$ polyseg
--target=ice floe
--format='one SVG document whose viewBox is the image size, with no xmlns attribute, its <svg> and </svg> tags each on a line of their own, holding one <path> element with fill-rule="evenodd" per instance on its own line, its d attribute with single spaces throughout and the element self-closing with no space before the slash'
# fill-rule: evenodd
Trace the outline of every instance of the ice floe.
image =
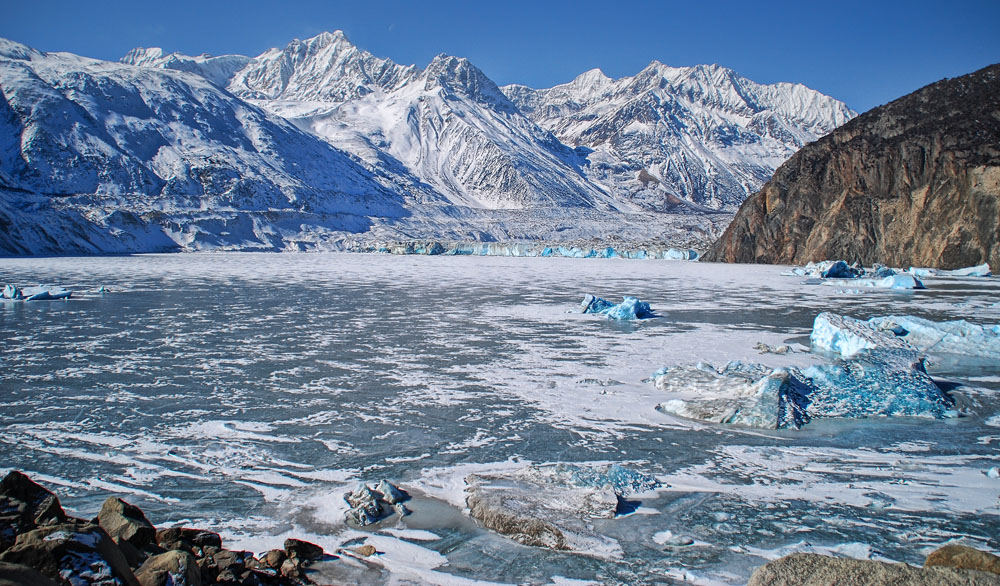
<svg viewBox="0 0 1000 586">
<path fill-rule="evenodd" d="M 956 416 L 951 401 L 926 373 L 923 358 L 918 349 L 896 334 L 893 323 L 876 324 L 830 313 L 820 313 L 816 319 L 811 337 L 812 349 L 837 356 L 833 362 L 799 369 L 794 367 L 773 369 L 761 364 L 729 361 L 721 370 L 708 365 L 664 367 L 652 376 L 655 387 L 671 396 L 656 408 L 662 412 L 698 420 L 771 429 L 798 428 L 813 419 L 829 417 L 858 418 L 901 416 L 940 418 Z"/>
<path fill-rule="evenodd" d="M 920 277 L 987 277 L 991 276 L 991 271 L 988 263 L 984 263 L 980 265 L 951 270 L 944 270 L 931 268 L 911 267 L 907 270 L 910 274 Z"/>
<path fill-rule="evenodd" d="M 43 286 L 26 287 L 22 289 L 12 284 L 7 284 L 2 291 L 2 298 L 8 300 L 38 301 L 39 300 L 54 300 L 71 298 L 72 292 L 68 290 Z"/>
<path fill-rule="evenodd" d="M 619 304 L 614 304 L 602 298 L 587 294 L 581 303 L 582 313 L 603 314 L 610 319 L 625 321 L 654 317 L 649 304 L 635 297 L 627 296 L 623 297 L 623 302 Z"/>
<path fill-rule="evenodd" d="M 904 340 L 924 353 L 956 354 L 965 356 L 1000 359 L 1000 324 L 986 325 L 974 324 L 964 320 L 937 322 L 913 316 L 897 316 L 873 317 L 869 322 L 877 329 L 895 332 L 899 340 Z"/>
<path fill-rule="evenodd" d="M 402 517 L 410 514 L 403 502 L 409 499 L 409 495 L 394 485 L 383 479 L 378 484 L 374 490 L 366 484 L 362 483 L 352 491 L 344 495 L 344 498 L 351 508 L 345 512 L 347 521 L 357 526 L 365 526 L 374 524 L 395 513 Z"/>
</svg>

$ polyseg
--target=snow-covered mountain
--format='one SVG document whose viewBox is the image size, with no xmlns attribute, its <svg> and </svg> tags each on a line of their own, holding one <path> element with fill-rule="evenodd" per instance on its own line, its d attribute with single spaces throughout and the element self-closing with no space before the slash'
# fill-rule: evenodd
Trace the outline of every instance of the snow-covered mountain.
<svg viewBox="0 0 1000 586">
<path fill-rule="evenodd" d="M 145 68 L 84 58 L 64 53 L 43 53 L 8 40 L 0 40 L 0 188 L 15 193 L 32 193 L 62 200 L 59 205 L 75 202 L 87 210 L 89 219 L 99 223 L 118 212 L 144 212 L 145 217 L 130 219 L 143 224 L 164 213 L 215 212 L 270 212 L 281 210 L 324 215 L 326 228 L 355 230 L 368 224 L 367 216 L 398 216 L 406 214 L 402 195 L 380 183 L 386 180 L 348 155 L 286 121 L 232 96 L 198 75 L 164 69 Z M 194 227 L 171 224 L 166 230 L 184 234 Z"/>
<path fill-rule="evenodd" d="M 240 55 L 231 55 L 213 56 L 206 54 L 198 56 L 189 56 L 177 53 L 164 54 L 161 48 L 147 48 L 139 47 L 130 51 L 121 59 L 122 63 L 139 66 L 160 68 L 191 72 L 200 75 L 219 87 L 224 88 L 229 84 L 233 76 L 250 62 L 251 58 Z"/>
<path fill-rule="evenodd" d="M 338 30 L 272 50 L 252 60 L 231 82 L 228 90 L 290 120 L 341 148 L 358 155 L 372 164 L 388 164 L 403 168 L 450 203 L 476 208 L 503 209 L 556 206 L 617 208 L 617 202 L 587 179 L 581 167 L 585 159 L 524 116 L 483 72 L 464 59 L 440 54 L 422 71 L 413 66 L 402 66 L 355 48 Z"/>
<path fill-rule="evenodd" d="M 842 103 L 797 85 L 758 85 L 719 67 L 671 68 L 655 63 L 634 77 L 611 80 L 595 69 L 566 84 L 542 91 L 516 85 L 501 88 L 466 59 L 441 54 L 423 69 L 395 63 L 354 47 L 339 30 L 273 49 L 257 57 L 166 54 L 160 49 L 134 49 L 117 64 L 60 53 L 44 53 L 10 41 L 0 41 L 0 200 L 0 250 L 20 252 L 123 251 L 177 248 L 335 248 L 348 241 L 384 239 L 547 240 L 672 240 L 690 245 L 713 238 L 728 216 L 702 213 L 732 209 L 795 149 L 854 115 Z"/>
<path fill-rule="evenodd" d="M 253 59 L 231 79 L 228 89 L 240 97 L 263 100 L 283 100 L 339 102 L 364 96 L 379 90 L 388 91 L 399 88 L 415 78 L 419 72 L 415 66 L 400 66 L 388 59 L 379 58 L 354 46 L 340 30 L 332 33 L 325 32 L 304 41 L 296 39 L 282 49 L 274 48 Z"/>
<path fill-rule="evenodd" d="M 568 83 L 540 91 L 516 84 L 501 88 L 523 113 L 568 145 L 590 149 L 586 175 L 607 191 L 657 210 L 679 199 L 716 209 L 733 209 L 771 177 L 773 170 L 803 145 L 817 139 L 856 116 L 845 104 L 801 85 L 784 83 L 763 85 L 739 76 L 733 70 L 715 65 L 674 68 L 655 61 L 635 76 L 612 80 L 595 68 Z"/>
</svg>

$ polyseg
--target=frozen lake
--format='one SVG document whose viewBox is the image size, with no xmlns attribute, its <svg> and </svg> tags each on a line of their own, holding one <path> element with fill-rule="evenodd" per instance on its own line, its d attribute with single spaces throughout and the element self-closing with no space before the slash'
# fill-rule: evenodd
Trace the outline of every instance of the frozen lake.
<svg viewBox="0 0 1000 586">
<path fill-rule="evenodd" d="M 373 583 L 570 583 L 563 579 L 634 583 L 686 578 L 705 583 L 745 583 L 754 567 L 791 550 L 833 551 L 853 556 L 921 563 L 926 552 L 954 538 L 985 549 L 1000 549 L 1000 480 L 984 473 L 1000 463 L 1000 365 L 947 362 L 928 364 L 929 373 L 952 394 L 965 416 L 948 420 L 894 419 L 813 422 L 801 430 L 762 431 L 690 422 L 654 410 L 664 398 L 647 379 L 660 366 L 745 359 L 777 366 L 817 362 L 812 354 L 760 355 L 756 342 L 805 349 L 815 315 L 824 310 L 860 318 L 894 314 L 1000 323 L 1000 279 L 928 279 L 926 292 L 849 291 L 780 275 L 782 267 L 597 259 L 223 253 L 94 258 L 0 259 L 0 283 L 63 285 L 76 291 L 69 301 L 0 303 L 0 461 L 56 490 L 67 510 L 89 519 L 111 493 L 138 504 L 157 527 L 181 522 L 220 530 L 229 547 L 260 551 L 280 546 L 286 535 L 310 539 L 330 550 L 362 537 L 384 552 L 375 568 L 329 562 L 324 577 Z M 637 514 L 594 522 L 597 531 L 620 543 L 622 554 L 606 558 L 525 547 L 478 527 L 463 511 L 463 479 L 468 473 L 515 467 L 529 462 L 618 462 L 658 477 L 669 487 L 643 500 Z M 413 515 L 362 531 L 344 525 L 342 494 L 360 481 L 394 480 L 414 494 Z M 575 312 L 585 292 L 613 299 L 633 294 L 650 303 L 660 317 L 626 325 Z M 663 546 L 665 531 L 695 540 L 687 547 Z M 111 293 L 89 293 L 103 284 Z"/>
</svg>

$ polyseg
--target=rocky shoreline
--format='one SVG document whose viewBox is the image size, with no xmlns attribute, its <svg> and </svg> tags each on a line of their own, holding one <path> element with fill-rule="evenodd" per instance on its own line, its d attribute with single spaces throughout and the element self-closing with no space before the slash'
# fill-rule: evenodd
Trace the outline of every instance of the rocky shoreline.
<svg viewBox="0 0 1000 586">
<path fill-rule="evenodd" d="M 311 542 L 290 538 L 285 540 L 282 548 L 259 553 L 226 549 L 219 534 L 207 529 L 188 527 L 155 528 L 140 509 L 117 497 L 109 497 L 92 521 L 68 516 L 62 508 L 57 496 L 19 471 L 11 471 L 0 483 L 0 586 L 197 586 L 216 584 L 227 586 L 303 586 L 314 584 L 309 569 L 313 562 L 335 560 L 339 555 L 359 559 L 379 554 L 372 545 L 340 549 L 330 554 Z M 873 586 L 903 584 L 957 586 L 964 585 L 1000 585 L 1000 557 L 965 546 L 949 544 L 928 555 L 923 567 L 869 560 L 861 560 L 802 553 L 790 554 L 759 567 L 750 578 L 749 586 L 781 586 L 835 584 Z M 404 499 L 406 495 L 387 483 L 383 491 Z M 482 490 L 483 479 L 472 479 L 472 490 Z M 609 492 L 610 512 L 618 501 L 614 492 Z M 518 542 L 552 548 L 551 543 Z M 642 481 L 627 475 L 626 484 Z M 622 477 L 622 470 L 611 470 L 617 478 Z"/>
<path fill-rule="evenodd" d="M 155 528 L 140 509 L 116 497 L 108 497 L 96 518 L 89 520 L 71 517 L 64 512 L 56 495 L 18 471 L 12 471 L 0 483 L 0 585 L 61 586 L 200 586 L 210 584 L 230 586 L 301 586 L 313 583 L 306 570 L 315 561 L 337 558 L 316 544 L 292 538 L 284 540 L 283 548 L 257 554 L 226 549 L 219 534 L 206 529 L 187 527 Z M 336 554 L 367 558 L 376 553 L 372 546 L 362 546 L 352 550 L 339 550 Z"/>
</svg>

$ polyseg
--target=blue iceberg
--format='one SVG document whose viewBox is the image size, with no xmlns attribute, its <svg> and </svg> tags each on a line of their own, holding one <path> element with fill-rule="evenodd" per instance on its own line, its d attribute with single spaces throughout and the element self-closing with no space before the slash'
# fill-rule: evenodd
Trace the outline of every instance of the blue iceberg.
<svg viewBox="0 0 1000 586">
<path fill-rule="evenodd" d="M 930 354 L 947 354 L 1000 360 L 1000 324 L 980 325 L 961 320 L 938 322 L 912 316 L 886 316 L 872 318 L 867 322 L 875 329 L 894 332 L 898 339 L 906 342 L 922 352 Z"/>
<path fill-rule="evenodd" d="M 10 300 L 36 301 L 43 300 L 50 300 L 67 299 L 71 297 L 72 292 L 65 289 L 57 289 L 44 286 L 28 287 L 21 289 L 14 285 L 8 284 L 2 289 L 2 298 Z"/>
<path fill-rule="evenodd" d="M 623 297 L 623 302 L 619 304 L 614 304 L 602 298 L 587 293 L 581 303 L 582 313 L 603 314 L 610 319 L 624 321 L 654 317 L 649 304 L 641 301 L 635 297 L 627 296 Z"/>
<path fill-rule="evenodd" d="M 671 398 L 657 406 L 660 411 L 699 420 L 774 429 L 799 427 L 817 418 L 862 418 L 900 416 L 942 418 L 956 416 L 951 401 L 927 374 L 920 348 L 904 339 L 905 327 L 888 317 L 885 322 L 865 321 L 829 313 L 822 313 L 815 319 L 811 341 L 813 349 L 836 357 L 832 362 L 799 369 L 794 367 L 773 369 L 758 363 L 730 362 L 722 370 L 703 363 L 693 367 L 664 367 L 652 375 L 656 388 L 670 394 Z M 981 340 L 1000 335 L 1000 325 L 993 328 L 970 329 L 970 337 Z"/>
</svg>

